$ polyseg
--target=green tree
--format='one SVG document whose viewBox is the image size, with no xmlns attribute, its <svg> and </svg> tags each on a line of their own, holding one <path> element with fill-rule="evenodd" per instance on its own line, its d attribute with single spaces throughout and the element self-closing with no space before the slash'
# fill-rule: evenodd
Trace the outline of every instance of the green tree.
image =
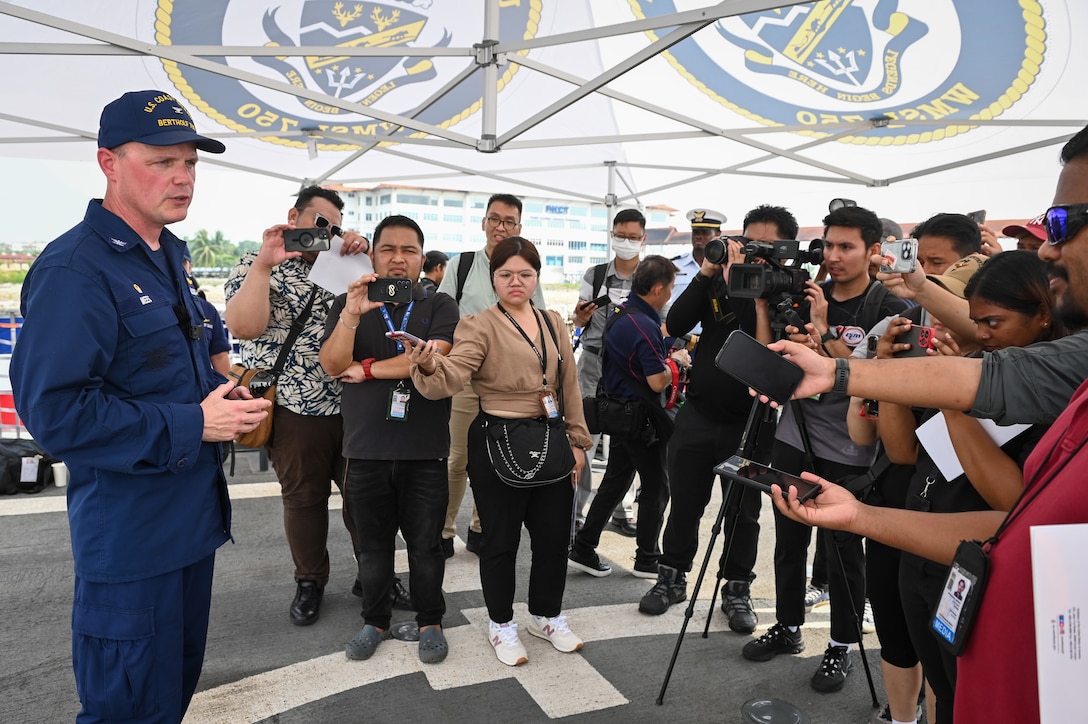
<svg viewBox="0 0 1088 724">
<path fill-rule="evenodd" d="M 235 255 L 235 246 L 225 239 L 221 231 L 217 231 L 212 235 L 205 229 L 201 229 L 191 238 L 187 239 L 194 267 L 205 268 L 224 266 Z"/>
</svg>

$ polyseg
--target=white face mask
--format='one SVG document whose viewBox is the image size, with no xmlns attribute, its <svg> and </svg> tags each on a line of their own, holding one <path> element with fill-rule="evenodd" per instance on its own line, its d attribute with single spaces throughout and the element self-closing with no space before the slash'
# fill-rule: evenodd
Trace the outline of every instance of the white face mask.
<svg viewBox="0 0 1088 724">
<path fill-rule="evenodd" d="M 642 242 L 638 241 L 617 239 L 613 238 L 611 245 L 612 251 L 619 259 L 628 260 L 638 257 L 642 248 Z"/>
</svg>

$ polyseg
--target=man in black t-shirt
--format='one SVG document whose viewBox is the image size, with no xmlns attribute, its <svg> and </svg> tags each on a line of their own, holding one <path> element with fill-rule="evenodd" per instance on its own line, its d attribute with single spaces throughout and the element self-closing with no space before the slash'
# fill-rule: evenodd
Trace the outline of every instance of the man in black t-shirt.
<svg viewBox="0 0 1088 724">
<path fill-rule="evenodd" d="M 441 627 L 445 606 L 441 588 L 445 569 L 440 537 L 448 501 L 449 399 L 430 401 L 416 391 L 409 377 L 405 342 L 389 338 L 387 332 L 404 331 L 424 340 L 436 340 L 443 355 L 450 351 L 459 316 L 456 301 L 444 293 L 427 294 L 415 283 L 410 303 L 384 303 L 368 300 L 368 288 L 379 276 L 417 280 L 422 264 L 423 233 L 415 222 L 403 216 L 389 216 L 375 228 L 372 253 L 375 272 L 350 283 L 347 293 L 336 298 L 329 313 L 320 358 L 326 373 L 345 381 L 342 408 L 344 432 L 345 504 L 359 534 L 358 565 L 365 625 L 346 646 L 349 659 L 366 660 L 390 633 L 395 537 L 399 528 L 409 552 L 410 587 L 420 633 L 419 656 L 424 663 L 436 663 L 444 659 L 448 648 Z"/>
<path fill-rule="evenodd" d="M 872 326 L 889 315 L 902 313 L 908 306 L 869 277 L 869 256 L 879 253 L 883 225 L 873 212 L 857 206 L 838 209 L 824 218 L 824 262 L 831 280 L 823 285 L 806 282 L 807 309 L 799 310 L 807 328 L 800 330 L 789 327 L 793 341 L 808 344 L 829 357 L 848 357 Z M 875 446 L 858 446 L 850 439 L 846 419 L 849 397 L 828 392 L 817 400 L 804 400 L 787 406 L 779 423 L 772 458 L 774 466 L 791 474 L 812 469 L 813 463 L 820 475 L 835 481 L 863 474 L 874 461 Z M 860 537 L 841 540 L 825 538 L 830 558 L 829 590 L 832 602 L 830 639 L 821 664 L 811 681 L 812 688 L 824 693 L 841 690 L 850 669 L 849 646 L 859 640 L 859 621 L 865 598 L 864 554 Z M 800 627 L 804 623 L 807 552 L 812 529 L 786 518 L 776 511 L 776 624 L 758 639 L 744 646 L 743 656 L 752 661 L 766 661 L 781 653 L 800 653 L 804 648 Z"/>
</svg>

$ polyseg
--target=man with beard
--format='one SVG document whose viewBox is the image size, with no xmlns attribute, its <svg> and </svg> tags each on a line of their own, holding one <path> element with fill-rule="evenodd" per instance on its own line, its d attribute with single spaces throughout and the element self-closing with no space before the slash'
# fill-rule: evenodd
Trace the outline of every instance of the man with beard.
<svg viewBox="0 0 1088 724">
<path fill-rule="evenodd" d="M 1088 498 L 1082 492 L 1088 433 L 1088 331 L 1057 340 L 984 354 L 981 359 L 946 357 L 882 360 L 832 360 L 820 357 L 800 343 L 782 342 L 769 346 L 803 368 L 806 376 L 794 394 L 798 399 L 829 391 L 909 405 L 959 410 L 1004 424 L 1025 423 L 1052 424 L 1024 466 L 1025 493 L 1010 512 L 989 511 L 937 514 L 865 506 L 843 488 L 808 473 L 803 476 L 822 485 L 821 494 L 801 505 L 792 491 L 787 501 L 777 489 L 773 496 L 778 511 L 802 523 L 853 532 L 938 562 L 968 565 L 960 550 L 989 558 L 989 580 L 971 589 L 981 600 L 958 660 L 955 713 L 956 720 L 1040 722 L 1030 535 L 1031 527 L 1088 523 Z M 1048 240 L 1038 254 L 1069 280 L 1057 299 L 1060 312 L 1083 317 L 1088 309 L 1088 131 L 1085 127 L 1062 148 L 1063 167 L 1046 221 Z M 963 541 L 987 541 L 982 546 Z"/>
</svg>

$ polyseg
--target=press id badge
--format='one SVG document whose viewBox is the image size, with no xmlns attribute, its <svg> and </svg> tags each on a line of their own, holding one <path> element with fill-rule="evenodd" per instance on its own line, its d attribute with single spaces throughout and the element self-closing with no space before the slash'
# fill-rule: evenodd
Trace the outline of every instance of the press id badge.
<svg viewBox="0 0 1088 724">
<path fill-rule="evenodd" d="M 546 414 L 549 419 L 555 419 L 559 417 L 559 413 L 555 398 L 550 392 L 544 391 L 546 392 L 541 393 L 541 402 Z"/>
<path fill-rule="evenodd" d="M 410 399 L 411 391 L 402 384 L 392 390 L 390 394 L 390 401 L 387 416 L 387 420 L 396 421 L 406 421 Z"/>
<path fill-rule="evenodd" d="M 978 541 L 963 541 L 959 545 L 934 616 L 931 626 L 944 647 L 957 657 L 961 653 L 971 629 L 988 578 L 989 560 L 987 553 Z"/>
</svg>

